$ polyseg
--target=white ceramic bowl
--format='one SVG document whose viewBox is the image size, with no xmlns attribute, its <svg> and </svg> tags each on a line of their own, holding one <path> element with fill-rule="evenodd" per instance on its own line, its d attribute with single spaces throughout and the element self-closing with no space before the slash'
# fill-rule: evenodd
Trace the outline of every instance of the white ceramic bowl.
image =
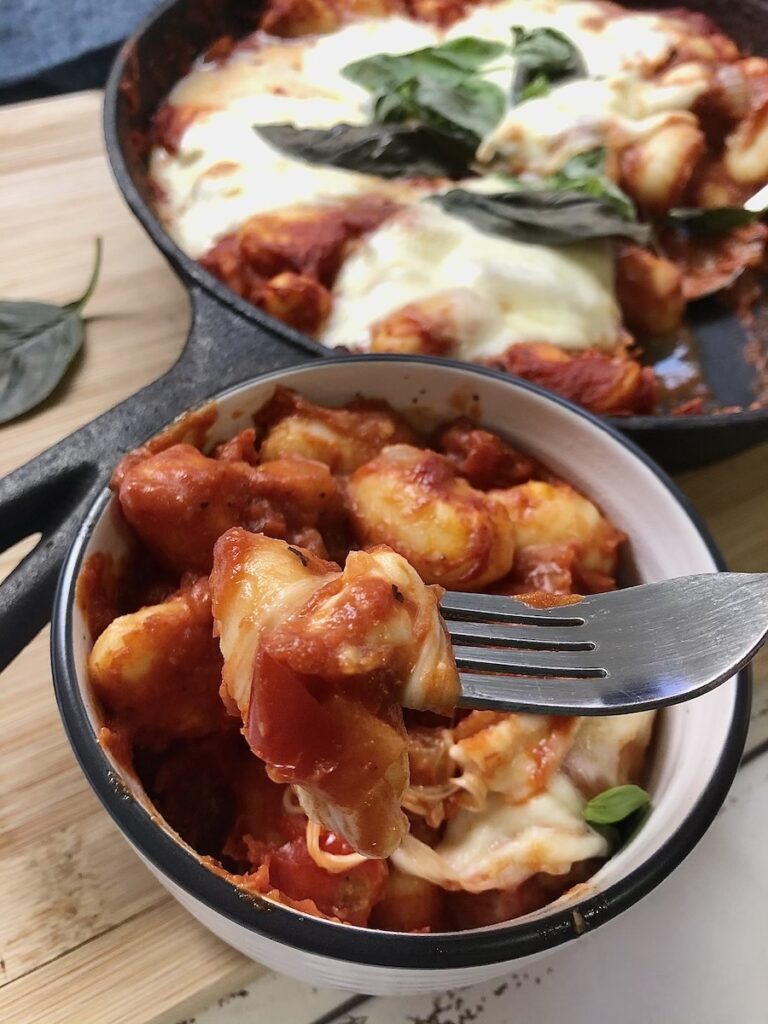
<svg viewBox="0 0 768 1024">
<path fill-rule="evenodd" d="M 691 702 L 661 713 L 649 783 L 655 808 L 640 833 L 573 896 L 512 922 L 464 932 L 424 935 L 377 932 L 308 917 L 286 907 L 246 895 L 209 871 L 172 831 L 151 817 L 137 787 L 97 744 L 98 715 L 87 681 L 86 660 L 91 641 L 74 598 L 74 587 L 83 559 L 95 551 L 113 551 L 121 545 L 118 518 L 108 513 L 115 500 L 106 490 L 87 516 L 66 560 L 54 610 L 52 652 L 56 691 L 66 729 L 86 776 L 127 839 L 162 883 L 200 921 L 229 944 L 270 967 L 309 982 L 376 994 L 426 992 L 484 981 L 546 954 L 625 910 L 654 887 L 679 864 L 707 829 L 727 793 L 742 751 L 749 711 L 749 681 L 745 675 Z M 246 417 L 269 399 L 277 383 L 294 388 L 316 403 L 341 404 L 358 395 L 383 399 L 400 409 L 427 408 L 448 419 L 470 406 L 478 409 L 482 423 L 515 442 L 593 498 L 630 538 L 630 570 L 642 583 L 722 568 L 712 542 L 674 485 L 642 453 L 596 419 L 562 401 L 508 376 L 440 360 L 368 356 L 314 363 L 257 378 L 220 395 L 212 440 L 223 440 L 242 428 Z"/>
</svg>

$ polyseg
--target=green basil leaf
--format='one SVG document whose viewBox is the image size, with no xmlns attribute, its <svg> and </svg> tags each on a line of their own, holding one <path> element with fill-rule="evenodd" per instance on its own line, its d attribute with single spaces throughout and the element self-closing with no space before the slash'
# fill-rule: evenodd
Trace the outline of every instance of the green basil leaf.
<svg viewBox="0 0 768 1024">
<path fill-rule="evenodd" d="M 587 73 L 586 63 L 579 49 L 562 33 L 553 28 L 543 27 L 528 30 L 520 26 L 513 26 L 512 54 L 516 62 L 512 90 L 512 99 L 515 104 L 526 98 L 525 90 L 534 79 L 544 77 L 550 85 L 574 78 L 585 77 Z"/>
<path fill-rule="evenodd" d="M 383 92 L 397 87 L 413 75 L 413 68 L 409 65 L 405 65 L 402 59 L 394 55 L 386 54 L 379 54 L 371 57 L 351 63 L 342 69 L 342 74 L 351 81 L 372 92 Z"/>
<path fill-rule="evenodd" d="M 548 94 L 550 90 L 550 84 L 549 80 L 545 74 L 540 73 L 535 75 L 522 89 L 519 98 L 521 101 L 540 97 Z"/>
<path fill-rule="evenodd" d="M 719 207 L 715 208 L 680 208 L 668 210 L 667 218 L 676 225 L 684 228 L 694 234 L 703 234 L 714 235 L 727 233 L 737 228 L 749 225 L 758 221 L 764 214 L 760 211 L 752 211 L 739 207 Z"/>
<path fill-rule="evenodd" d="M 591 799 L 586 805 L 583 812 L 584 819 L 590 824 L 601 825 L 613 825 L 623 821 L 640 809 L 650 805 L 650 796 L 646 791 L 637 785 L 628 784 L 615 787 L 604 791 Z"/>
<path fill-rule="evenodd" d="M 344 75 L 373 93 L 373 120 L 379 123 L 389 124 L 417 122 L 454 135 L 466 143 L 477 145 L 482 137 L 494 128 L 503 115 L 505 104 L 503 92 L 499 87 L 480 78 L 476 73 L 482 66 L 506 50 L 501 44 L 465 36 L 438 47 L 430 47 L 400 55 L 379 54 L 353 63 L 343 69 Z"/>
<path fill-rule="evenodd" d="M 32 409 L 50 395 L 61 380 L 82 345 L 84 333 L 81 312 L 91 296 L 99 274 L 101 262 L 101 240 L 97 239 L 94 265 L 87 288 L 80 298 L 62 307 L 47 303 L 15 301 L 0 302 L 0 424 L 8 422 Z"/>
<path fill-rule="evenodd" d="M 590 826 L 607 841 L 609 848 L 608 856 L 612 856 L 616 852 L 624 845 L 621 832 L 618 828 L 612 825 L 603 825 L 590 822 Z"/>
<path fill-rule="evenodd" d="M 504 52 L 507 48 L 502 44 L 471 37 L 463 37 L 439 46 L 424 48 L 401 55 L 379 54 L 351 63 L 342 69 L 342 74 L 350 80 L 374 93 L 382 93 L 397 88 L 409 79 L 424 76 L 449 84 L 457 83 L 470 74 L 476 73 L 484 65 Z"/>
<path fill-rule="evenodd" d="M 482 137 L 492 131 L 503 115 L 505 104 L 503 92 L 498 86 L 480 79 L 467 79 L 452 87 L 447 87 L 433 79 L 423 78 L 417 82 L 413 94 L 415 116 L 420 120 L 447 133 L 453 134 L 471 144 L 478 145 Z"/>
<path fill-rule="evenodd" d="M 434 53 L 469 72 L 475 72 L 481 69 L 485 64 L 507 52 L 508 48 L 504 44 L 475 37 L 461 37 L 433 48 Z"/>
<path fill-rule="evenodd" d="M 586 196 L 578 192 L 530 191 L 513 191 L 491 194 L 455 189 L 448 192 L 429 197 L 429 201 L 435 202 L 449 213 L 462 218 L 484 231 L 526 243 L 559 246 L 597 238 L 626 237 L 642 245 L 650 241 L 650 228 L 646 225 L 630 222 L 621 217 L 610 202 Z"/>
<path fill-rule="evenodd" d="M 557 190 L 569 190 L 578 191 L 595 198 L 603 198 L 611 202 L 625 219 L 635 221 L 637 216 L 634 204 L 628 195 L 606 175 L 605 166 L 607 153 L 603 146 L 575 155 L 555 174 L 547 180 L 548 187 Z"/>
<path fill-rule="evenodd" d="M 272 146 L 307 162 L 323 164 L 387 178 L 406 176 L 429 177 L 461 177 L 467 174 L 476 148 L 427 125 L 376 124 L 363 126 L 340 124 L 328 129 L 300 129 L 288 124 L 255 126 L 256 131 Z"/>
</svg>

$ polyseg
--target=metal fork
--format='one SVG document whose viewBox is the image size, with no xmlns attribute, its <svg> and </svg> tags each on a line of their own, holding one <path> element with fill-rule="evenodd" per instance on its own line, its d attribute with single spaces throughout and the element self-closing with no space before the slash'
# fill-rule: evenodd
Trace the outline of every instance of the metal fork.
<svg viewBox="0 0 768 1024">
<path fill-rule="evenodd" d="M 507 596 L 449 592 L 443 598 L 440 607 L 453 643 L 461 684 L 460 707 L 582 715 L 603 715 L 635 712 L 688 700 L 717 686 L 747 664 L 768 636 L 768 574 L 715 573 L 690 576 L 587 597 L 572 605 L 539 609 Z"/>
</svg>

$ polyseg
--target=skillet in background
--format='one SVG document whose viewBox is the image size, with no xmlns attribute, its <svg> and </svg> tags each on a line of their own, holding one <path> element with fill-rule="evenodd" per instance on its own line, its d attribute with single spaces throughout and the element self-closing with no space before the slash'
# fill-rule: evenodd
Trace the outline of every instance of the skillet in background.
<svg viewBox="0 0 768 1024">
<path fill-rule="evenodd" d="M 303 351 L 305 358 L 333 358 L 335 353 L 266 314 L 238 296 L 200 266 L 174 243 L 154 213 L 146 168 L 147 134 L 152 114 L 176 82 L 187 72 L 191 61 L 221 35 L 228 34 L 238 38 L 254 30 L 263 4 L 250 0 L 171 0 L 144 22 L 120 52 L 107 87 L 104 115 L 108 154 L 118 184 L 129 206 L 189 289 L 199 286 L 218 307 L 214 315 L 224 340 L 230 330 L 257 327 L 270 336 L 272 348 L 284 346 L 287 351 Z M 697 467 L 743 450 L 768 438 L 768 408 L 729 413 L 674 416 L 667 414 L 641 415 L 608 418 L 613 425 L 626 433 L 670 471 Z M 757 371 L 743 358 L 747 335 L 736 317 L 713 299 L 697 302 L 688 308 L 706 381 L 719 406 L 750 405 Z M 707 14 L 747 52 L 768 55 L 768 0 L 690 0 L 684 6 Z M 265 368 L 262 339 L 254 337 L 253 361 L 247 370 L 254 373 Z M 626 6 L 653 10 L 665 5 L 630 3 Z M 762 342 L 768 354 L 768 337 Z"/>
</svg>

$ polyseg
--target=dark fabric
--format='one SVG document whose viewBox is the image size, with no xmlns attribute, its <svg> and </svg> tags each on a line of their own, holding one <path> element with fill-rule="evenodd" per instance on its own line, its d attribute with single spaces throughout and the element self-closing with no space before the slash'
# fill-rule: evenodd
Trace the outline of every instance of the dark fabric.
<svg viewBox="0 0 768 1024">
<path fill-rule="evenodd" d="M 100 88 L 104 85 L 119 45 L 115 44 L 90 53 L 49 70 L 38 76 L 13 84 L 0 87 L 0 105 L 5 104 L 43 98 L 64 93 L 88 89 Z"/>
<path fill-rule="evenodd" d="M 118 44 L 160 0 L 0 0 L 0 102 L 12 102 L 103 85 Z"/>
</svg>

